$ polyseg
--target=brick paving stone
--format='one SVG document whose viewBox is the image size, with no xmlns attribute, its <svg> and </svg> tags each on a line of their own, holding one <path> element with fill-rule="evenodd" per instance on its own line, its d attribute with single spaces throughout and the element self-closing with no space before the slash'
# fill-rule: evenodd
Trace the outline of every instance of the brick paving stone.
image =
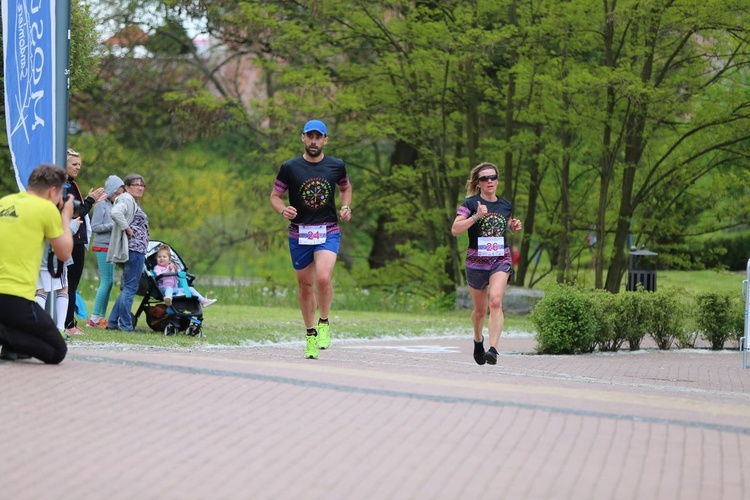
<svg viewBox="0 0 750 500">
<path fill-rule="evenodd" d="M 750 370 L 742 370 L 739 353 L 695 351 L 597 353 L 578 356 L 540 356 L 533 354 L 533 339 L 503 338 L 498 366 L 477 366 L 472 360 L 470 338 L 438 338 L 367 341 L 338 341 L 317 360 L 303 360 L 301 343 L 218 349 L 147 349 L 72 343 L 68 360 L 54 368 L 34 362 L 0 362 L 0 432 L 3 499 L 192 499 L 509 498 L 750 499 Z"/>
</svg>

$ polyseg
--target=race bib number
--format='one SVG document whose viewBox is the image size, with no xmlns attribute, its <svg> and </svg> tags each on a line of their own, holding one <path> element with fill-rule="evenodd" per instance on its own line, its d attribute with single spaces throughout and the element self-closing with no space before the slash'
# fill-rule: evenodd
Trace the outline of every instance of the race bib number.
<svg viewBox="0 0 750 500">
<path fill-rule="evenodd" d="M 299 245 L 316 245 L 325 243 L 326 239 L 326 225 L 299 225 Z"/>
<path fill-rule="evenodd" d="M 505 256 L 504 237 L 478 237 L 478 255 L 481 257 L 486 257 Z"/>
</svg>

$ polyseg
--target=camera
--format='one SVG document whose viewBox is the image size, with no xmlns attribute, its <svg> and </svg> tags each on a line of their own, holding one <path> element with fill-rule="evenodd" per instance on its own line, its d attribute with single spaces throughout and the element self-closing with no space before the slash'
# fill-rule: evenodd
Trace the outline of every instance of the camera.
<svg viewBox="0 0 750 500">
<path fill-rule="evenodd" d="M 80 216 L 80 208 L 82 204 L 80 200 L 73 199 L 73 213 L 74 217 Z M 62 199 L 63 205 L 67 200 L 68 190 L 71 186 L 67 183 L 63 185 Z"/>
</svg>

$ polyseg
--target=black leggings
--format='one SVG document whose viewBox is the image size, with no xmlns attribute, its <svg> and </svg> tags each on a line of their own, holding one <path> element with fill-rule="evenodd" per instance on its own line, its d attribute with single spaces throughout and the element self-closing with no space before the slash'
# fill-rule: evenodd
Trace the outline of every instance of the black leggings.
<svg viewBox="0 0 750 500">
<path fill-rule="evenodd" d="M 69 300 L 65 323 L 65 328 L 72 328 L 76 325 L 75 316 L 76 293 L 84 268 L 84 261 L 86 253 L 86 247 L 82 244 L 75 244 L 72 253 L 72 257 L 74 261 L 67 269 L 68 275 L 68 292 Z"/>
<path fill-rule="evenodd" d="M 36 302 L 12 295 L 0 294 L 0 342 L 13 352 L 29 355 L 48 364 L 58 364 L 64 359 L 67 353 L 67 345 L 52 319 Z"/>
</svg>

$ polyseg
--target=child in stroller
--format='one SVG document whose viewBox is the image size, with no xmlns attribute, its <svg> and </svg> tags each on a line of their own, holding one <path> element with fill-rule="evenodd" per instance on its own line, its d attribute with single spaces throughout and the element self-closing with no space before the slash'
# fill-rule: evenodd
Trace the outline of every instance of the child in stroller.
<svg viewBox="0 0 750 500">
<path fill-rule="evenodd" d="M 141 313 L 145 312 L 148 325 L 155 331 L 163 331 L 165 335 L 171 335 L 183 332 L 189 335 L 203 337 L 202 324 L 203 320 L 202 307 L 202 302 L 207 305 L 213 304 L 217 300 L 207 300 L 198 293 L 192 286 L 195 276 L 187 273 L 187 265 L 171 247 L 159 241 L 150 241 L 146 255 L 144 270 L 137 294 L 144 297 L 137 311 L 134 315 L 134 326 Z M 160 283 L 169 278 L 176 280 L 177 287 L 172 287 L 170 304 L 165 303 L 167 288 Z M 166 263 L 162 260 L 162 267 L 166 267 L 177 272 L 164 272 L 157 275 L 156 271 L 160 249 L 163 256 L 169 256 Z"/>
<path fill-rule="evenodd" d="M 157 264 L 152 268 L 156 277 L 158 287 L 163 296 L 163 301 L 167 306 L 171 306 L 173 301 L 173 294 L 175 290 L 179 290 L 179 270 L 177 264 L 172 261 L 172 251 L 168 244 L 162 244 L 157 248 L 156 260 Z M 189 295 L 195 295 L 203 308 L 209 307 L 217 301 L 216 299 L 207 299 L 197 292 L 192 286 L 188 286 Z"/>
</svg>

